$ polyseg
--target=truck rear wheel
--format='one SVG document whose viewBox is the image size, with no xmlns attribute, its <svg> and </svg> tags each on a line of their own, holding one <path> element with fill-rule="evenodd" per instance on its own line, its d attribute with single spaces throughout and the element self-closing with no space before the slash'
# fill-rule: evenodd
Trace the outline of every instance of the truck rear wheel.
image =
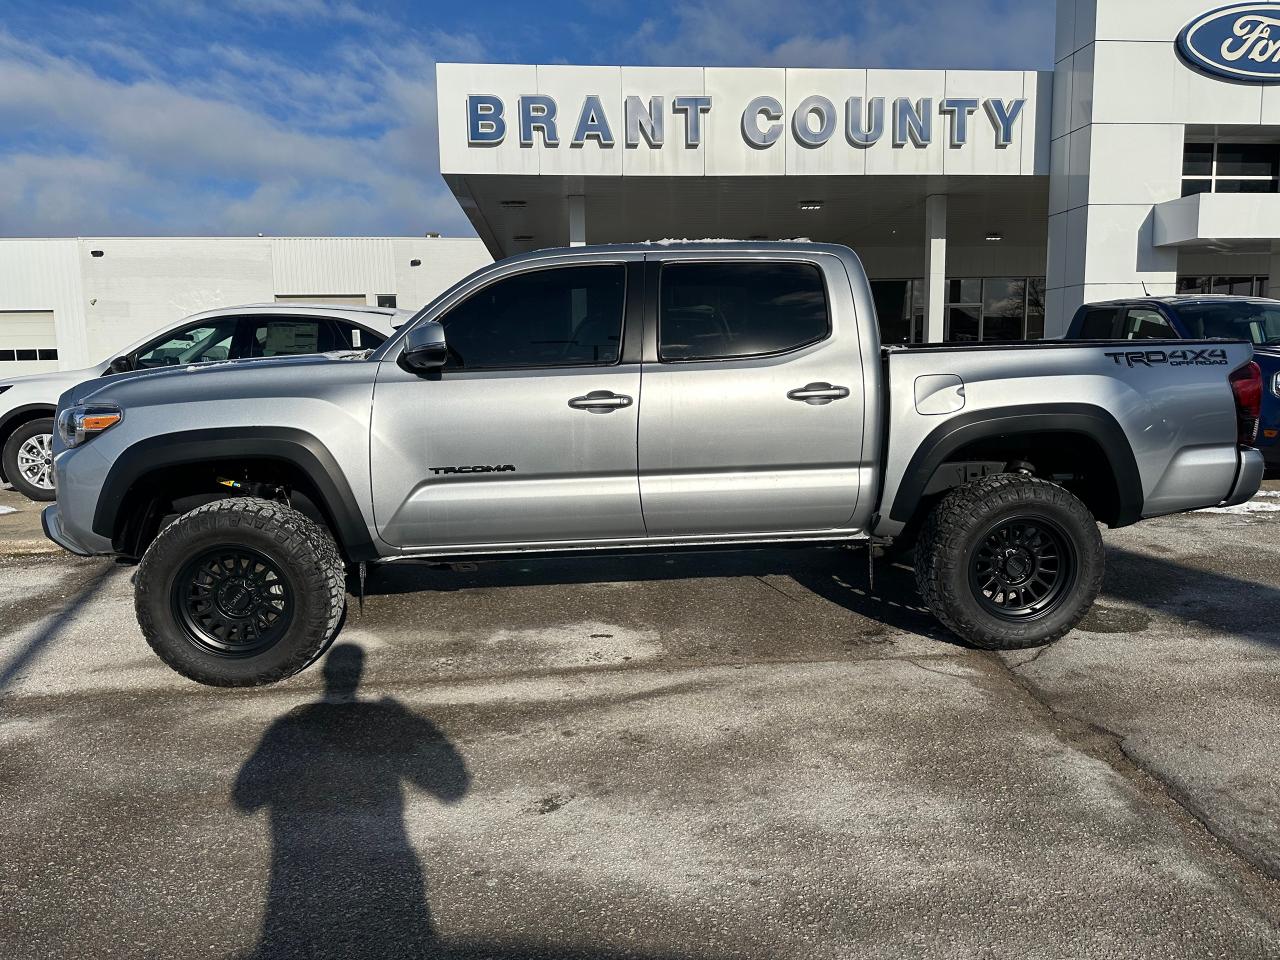
<svg viewBox="0 0 1280 960">
<path fill-rule="evenodd" d="M 256 498 L 234 498 L 212 502 L 184 514 L 163 530 L 145 552 L 136 578 L 135 611 L 144 636 L 156 654 L 178 673 L 202 684 L 227 687 L 262 685 L 282 680 L 304 669 L 322 653 L 337 632 L 345 605 L 345 568 L 331 535 L 303 514 L 280 503 Z"/>
<path fill-rule="evenodd" d="M 915 570 L 918 589 L 927 606 L 948 629 L 978 648 L 994 650 L 1022 649 L 1052 643 L 1073 629 L 1086 614 L 1100 590 L 1104 567 L 1104 548 L 1096 522 L 1087 507 L 1069 491 L 1049 481 L 1022 474 L 1000 474 L 984 478 L 952 491 L 939 503 L 925 523 L 918 543 Z"/>
</svg>

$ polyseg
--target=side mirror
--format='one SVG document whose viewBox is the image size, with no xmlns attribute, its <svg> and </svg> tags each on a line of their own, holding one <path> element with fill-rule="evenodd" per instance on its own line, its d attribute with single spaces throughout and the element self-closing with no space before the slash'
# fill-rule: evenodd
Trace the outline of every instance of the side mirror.
<svg viewBox="0 0 1280 960">
<path fill-rule="evenodd" d="M 416 326 L 407 333 L 402 354 L 399 361 L 402 367 L 412 372 L 421 373 L 441 369 L 448 359 L 448 350 L 443 326 L 434 320 Z"/>
<path fill-rule="evenodd" d="M 130 372 L 133 368 L 132 363 L 128 357 L 124 356 L 119 356 L 111 361 L 108 372 L 114 374 L 119 373 Z"/>
</svg>

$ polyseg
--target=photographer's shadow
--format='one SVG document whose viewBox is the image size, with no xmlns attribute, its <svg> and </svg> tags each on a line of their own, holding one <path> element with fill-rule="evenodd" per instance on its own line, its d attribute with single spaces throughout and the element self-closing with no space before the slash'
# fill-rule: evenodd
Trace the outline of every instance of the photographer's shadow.
<svg viewBox="0 0 1280 960">
<path fill-rule="evenodd" d="M 423 790 L 444 803 L 456 803 L 466 794 L 471 779 L 460 753 L 436 726 L 394 700 L 362 701 L 356 697 L 363 666 L 363 650 L 352 644 L 335 645 L 324 664 L 325 698 L 296 708 L 274 722 L 239 772 L 233 791 L 234 805 L 246 813 L 269 807 L 273 847 L 268 896 L 256 957 L 415 956 L 432 953 L 436 940 L 422 867 L 406 832 L 404 785 Z"/>
</svg>

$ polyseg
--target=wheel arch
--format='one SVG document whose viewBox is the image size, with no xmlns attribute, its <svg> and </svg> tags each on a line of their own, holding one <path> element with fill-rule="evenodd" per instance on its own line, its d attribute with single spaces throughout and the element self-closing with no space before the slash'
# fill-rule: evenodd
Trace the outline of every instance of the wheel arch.
<svg viewBox="0 0 1280 960">
<path fill-rule="evenodd" d="M 32 421 L 47 418 L 54 418 L 56 414 L 56 405 L 44 403 L 32 403 L 19 406 L 7 412 L 0 419 L 0 451 L 5 446 L 13 433 L 23 425 Z M 0 480 L 8 482 L 8 478 L 5 472 L 3 464 L 3 458 L 0 458 Z"/>
<path fill-rule="evenodd" d="M 1000 454 L 1015 457 L 1021 449 L 1044 451 L 1053 447 L 1052 458 L 1083 457 L 1085 469 L 1104 470 L 1104 475 L 1093 474 L 1076 492 L 1099 520 L 1114 528 L 1129 525 L 1141 519 L 1144 496 L 1140 473 L 1131 445 L 1122 427 L 1110 413 L 1092 404 L 1061 403 L 990 408 L 956 416 L 933 430 L 917 448 L 904 473 L 890 509 L 890 518 L 907 524 L 915 517 L 935 476 L 946 464 Z"/>
<path fill-rule="evenodd" d="M 139 538 L 145 539 L 147 516 L 158 491 L 164 490 L 179 472 L 263 464 L 278 465 L 281 479 L 301 482 L 301 492 L 327 524 L 345 558 L 353 562 L 374 559 L 377 555 L 361 510 L 334 456 L 313 434 L 293 428 L 251 427 L 247 428 L 204 428 L 150 437 L 126 448 L 114 461 L 102 485 L 92 524 L 94 532 L 109 539 L 121 554 L 138 555 Z"/>
</svg>

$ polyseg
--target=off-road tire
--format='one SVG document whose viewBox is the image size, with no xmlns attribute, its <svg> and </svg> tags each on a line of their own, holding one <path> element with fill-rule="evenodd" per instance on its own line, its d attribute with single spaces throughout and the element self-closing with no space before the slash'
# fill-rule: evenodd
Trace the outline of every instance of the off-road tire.
<svg viewBox="0 0 1280 960">
<path fill-rule="evenodd" d="M 224 687 L 256 686 L 278 682 L 304 669 L 321 655 L 338 631 L 345 606 L 345 565 L 329 532 L 305 515 L 278 502 L 254 498 L 230 498 L 209 503 L 184 514 L 163 529 L 144 554 L 136 576 L 135 607 L 137 618 L 148 644 L 163 661 L 180 674 L 202 684 Z M 293 611 L 281 636 L 267 648 L 249 655 L 231 656 L 211 652 L 197 640 L 176 608 L 175 582 L 194 559 L 224 547 L 245 547 L 268 559 L 285 581 Z"/>
<path fill-rule="evenodd" d="M 55 500 L 55 492 L 52 487 L 44 488 L 32 484 L 22 476 L 18 464 L 18 453 L 23 443 L 32 437 L 42 434 L 48 434 L 51 440 L 55 428 L 54 419 L 44 418 L 27 422 L 18 427 L 5 442 L 2 455 L 5 477 L 14 489 L 31 500 L 39 502 L 49 502 Z"/>
<path fill-rule="evenodd" d="M 936 506 L 924 524 L 918 543 L 915 570 L 918 590 L 925 603 L 944 626 L 975 647 L 991 650 L 1023 649 L 1052 643 L 1071 631 L 1089 611 L 1100 589 L 1104 571 L 1104 548 L 1097 524 L 1087 507 L 1069 491 L 1057 484 L 1025 474 L 995 474 L 953 490 Z M 1021 621 L 1005 619 L 992 613 L 981 599 L 971 577 L 971 564 L 993 527 L 1023 518 L 1049 522 L 1064 539 L 1064 544 L 1072 553 L 1072 578 L 1045 612 Z"/>
</svg>

